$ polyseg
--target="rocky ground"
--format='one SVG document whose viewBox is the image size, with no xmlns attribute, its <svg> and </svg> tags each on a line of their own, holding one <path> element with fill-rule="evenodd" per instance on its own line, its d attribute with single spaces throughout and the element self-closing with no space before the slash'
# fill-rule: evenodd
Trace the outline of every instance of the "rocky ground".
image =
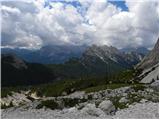
<svg viewBox="0 0 160 120">
<path fill-rule="evenodd" d="M 108 115 L 104 113 L 101 109 L 97 108 L 92 104 L 88 104 L 86 107 L 81 110 L 79 110 L 75 107 L 74 107 L 67 109 L 60 110 L 42 109 L 34 109 L 16 108 L 11 108 L 6 110 L 2 110 L 2 118 L 6 118 L 10 119 L 13 118 L 34 119 L 32 118 L 37 119 L 42 118 L 40 119 L 51 118 L 62 118 L 60 119 L 65 118 L 82 118 L 80 119 L 86 118 L 90 119 L 94 118 L 112 118 L 127 119 L 131 118 L 138 119 L 145 119 L 143 118 L 150 119 L 158 119 L 158 103 L 148 102 L 144 102 L 146 103 L 137 103 L 134 105 L 129 106 L 129 108 L 118 110 L 115 115 Z"/>
<path fill-rule="evenodd" d="M 159 96 L 157 88 L 155 90 L 155 85 L 144 85 L 143 86 L 135 85 L 136 86 L 131 86 L 114 89 L 109 89 L 103 90 L 96 92 L 92 92 L 88 93 L 81 91 L 73 93 L 69 95 L 56 97 L 38 97 L 35 92 L 31 94 L 29 91 L 23 91 L 20 93 L 14 93 L 10 96 L 1 99 L 1 103 L 5 109 L 2 109 L 2 113 L 1 117 L 4 118 L 31 118 L 123 118 L 144 118 L 142 119 L 149 118 L 159 118 L 158 114 L 159 112 L 158 110 L 159 102 L 158 100 Z"/>
</svg>

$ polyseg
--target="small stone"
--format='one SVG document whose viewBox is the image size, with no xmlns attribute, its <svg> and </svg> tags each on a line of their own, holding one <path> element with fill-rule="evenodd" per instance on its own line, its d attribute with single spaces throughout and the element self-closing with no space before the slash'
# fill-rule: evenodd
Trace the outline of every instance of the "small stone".
<svg viewBox="0 0 160 120">
<path fill-rule="evenodd" d="M 121 103 L 125 103 L 129 101 L 124 97 L 123 97 L 118 101 Z"/>
<path fill-rule="evenodd" d="M 66 96 L 67 94 L 68 93 L 64 91 L 63 93 L 62 91 L 62 96 Z"/>
<path fill-rule="evenodd" d="M 145 99 L 143 99 L 139 102 L 144 103 L 148 101 Z"/>
</svg>

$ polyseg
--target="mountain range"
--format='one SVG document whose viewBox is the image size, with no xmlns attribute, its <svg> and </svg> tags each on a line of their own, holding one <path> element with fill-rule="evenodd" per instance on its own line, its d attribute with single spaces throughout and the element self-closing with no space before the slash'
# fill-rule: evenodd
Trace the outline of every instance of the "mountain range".
<svg viewBox="0 0 160 120">
<path fill-rule="evenodd" d="M 131 66 L 136 64 L 141 61 L 145 54 L 139 53 L 134 51 L 130 52 L 122 52 L 116 48 L 111 46 L 110 47 L 105 45 L 103 46 L 98 46 L 94 45 L 92 46 L 87 49 L 86 50 L 83 54 L 81 60 L 81 61 L 90 62 L 94 61 L 94 60 L 90 58 L 96 58 L 100 60 L 102 60 L 100 61 L 106 64 L 109 64 L 109 61 L 113 61 L 112 62 L 119 65 L 123 67 L 131 67 Z"/>
<path fill-rule="evenodd" d="M 44 47 L 37 51 L 31 51 L 23 49 L 22 50 L 18 49 L 2 49 L 2 86 L 13 85 L 28 85 L 46 83 L 51 82 L 56 80 L 67 79 L 76 79 L 92 77 L 106 77 L 110 78 L 114 75 L 119 73 L 124 70 L 133 68 L 133 66 L 140 62 L 144 56 L 144 54 L 133 51 L 131 52 L 123 52 L 115 47 L 103 45 L 103 46 L 93 45 L 89 47 L 83 46 L 71 46 L 48 46 Z M 44 62 L 45 64 L 40 64 Z M 46 63 L 51 63 L 47 65 Z"/>
<path fill-rule="evenodd" d="M 19 57 L 24 59 L 25 61 L 33 63 L 52 64 L 51 63 L 59 64 L 57 63 L 63 63 L 68 60 L 69 60 L 69 58 L 75 57 L 79 58 L 81 55 L 85 50 L 87 46 L 83 45 L 84 46 L 61 45 L 52 45 L 54 46 L 48 45 L 50 46 L 45 46 L 40 49 L 36 50 L 21 49 L 17 48 L 13 49 L 7 48 L 2 48 L 1 50 L 2 54 L 11 54 L 9 53 L 15 54 Z"/>
<path fill-rule="evenodd" d="M 40 49 L 36 50 L 32 50 L 16 48 L 15 49 L 7 48 L 2 48 L 1 50 L 2 54 L 6 54 L 10 53 L 15 54 L 19 57 L 23 59 L 28 62 L 34 63 L 51 64 L 56 64 L 63 63 L 67 61 L 71 58 L 80 58 L 88 49 L 92 49 L 92 48 L 97 45 L 90 46 L 92 47 L 84 45 L 80 46 L 70 45 L 47 45 L 49 46 L 45 46 Z M 142 56 L 142 57 L 148 53 L 146 52 L 148 52 L 146 48 L 140 47 L 142 48 L 129 48 L 131 49 L 126 48 L 118 50 L 117 48 L 117 51 L 122 52 L 124 52 L 119 54 L 121 54 L 125 53 L 126 54 L 132 54 L 130 55 L 128 55 L 128 59 L 132 59 L 132 55 L 138 55 Z M 101 49 L 105 49 L 105 46 L 100 46 L 98 46 L 103 48 Z M 113 47 L 109 49 L 112 49 Z M 136 60 L 138 60 L 139 58 Z M 133 62 L 135 62 L 134 60 Z"/>
</svg>

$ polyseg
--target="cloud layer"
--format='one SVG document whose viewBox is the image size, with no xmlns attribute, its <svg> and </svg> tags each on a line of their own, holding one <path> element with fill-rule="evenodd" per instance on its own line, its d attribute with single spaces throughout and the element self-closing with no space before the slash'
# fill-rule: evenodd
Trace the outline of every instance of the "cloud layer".
<svg viewBox="0 0 160 120">
<path fill-rule="evenodd" d="M 47 6 L 45 1 L 41 0 L 29 1 L 23 1 L 25 0 L 17 2 L 13 1 L 7 2 L 2 2 L 1 8 L 2 38 L 2 47 L 17 47 L 31 49 L 37 49 L 43 46 L 48 45 L 61 45 L 65 44 L 80 45 L 89 45 L 93 44 L 102 45 L 111 45 L 119 48 L 128 47 L 135 47 L 139 46 L 152 47 L 156 41 L 158 37 L 159 29 L 159 14 L 158 10 L 159 8 L 158 1 L 144 1 L 134 2 L 130 0 L 126 0 L 126 5 L 130 11 L 123 11 L 118 7 L 105 0 L 98 1 L 96 0 L 80 0 L 75 2 L 79 3 L 76 5 L 71 3 L 71 1 L 64 2 L 48 2 Z"/>
</svg>

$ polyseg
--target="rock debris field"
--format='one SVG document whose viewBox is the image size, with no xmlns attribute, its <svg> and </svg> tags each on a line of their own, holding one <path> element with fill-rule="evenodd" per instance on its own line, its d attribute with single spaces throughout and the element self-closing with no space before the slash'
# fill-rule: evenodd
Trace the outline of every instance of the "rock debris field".
<svg viewBox="0 0 160 120">
<path fill-rule="evenodd" d="M 135 87 L 121 87 L 123 88 L 112 89 L 114 90 L 109 90 L 109 89 L 96 92 L 86 93 L 82 91 L 76 92 L 69 95 L 56 97 L 46 97 L 38 98 L 34 92 L 34 96 L 32 93 L 32 102 L 29 98 L 24 92 L 18 93 L 13 93 L 13 95 L 6 98 L 2 98 L 1 103 L 2 105 L 2 103 L 7 105 L 10 101 L 13 101 L 12 106 L 1 110 L 1 118 L 4 119 L 6 118 L 11 119 L 9 118 L 19 119 L 23 118 L 24 119 L 38 119 L 42 118 L 43 119 L 47 119 L 51 118 L 54 119 L 59 118 L 64 119 L 62 118 L 78 119 L 76 118 L 83 119 L 109 118 L 113 119 L 117 118 L 124 119 L 158 119 L 159 117 L 159 112 L 158 91 L 150 87 L 146 87 L 142 90 L 138 90 L 137 92 Z M 17 98 L 22 98 L 20 99 L 15 99 Z"/>
<path fill-rule="evenodd" d="M 26 119 L 31 119 L 35 118 L 36 119 L 55 118 L 76 118 L 82 118 L 80 119 L 86 118 L 90 119 L 95 118 L 114 118 L 127 119 L 131 118 L 140 119 L 148 118 L 153 119 L 158 119 L 158 103 L 147 102 L 145 103 L 138 103 L 129 107 L 130 108 L 120 110 L 115 113 L 117 114 L 110 116 L 112 115 L 107 115 L 102 111 L 100 109 L 96 108 L 93 106 L 80 110 L 78 110 L 74 107 L 68 109 L 58 110 L 42 109 L 36 110 L 38 109 L 28 109 L 28 110 L 20 108 L 16 109 L 15 108 L 11 108 L 6 110 L 2 110 L 2 119 L 5 118 L 11 119 L 13 118 Z"/>
</svg>

